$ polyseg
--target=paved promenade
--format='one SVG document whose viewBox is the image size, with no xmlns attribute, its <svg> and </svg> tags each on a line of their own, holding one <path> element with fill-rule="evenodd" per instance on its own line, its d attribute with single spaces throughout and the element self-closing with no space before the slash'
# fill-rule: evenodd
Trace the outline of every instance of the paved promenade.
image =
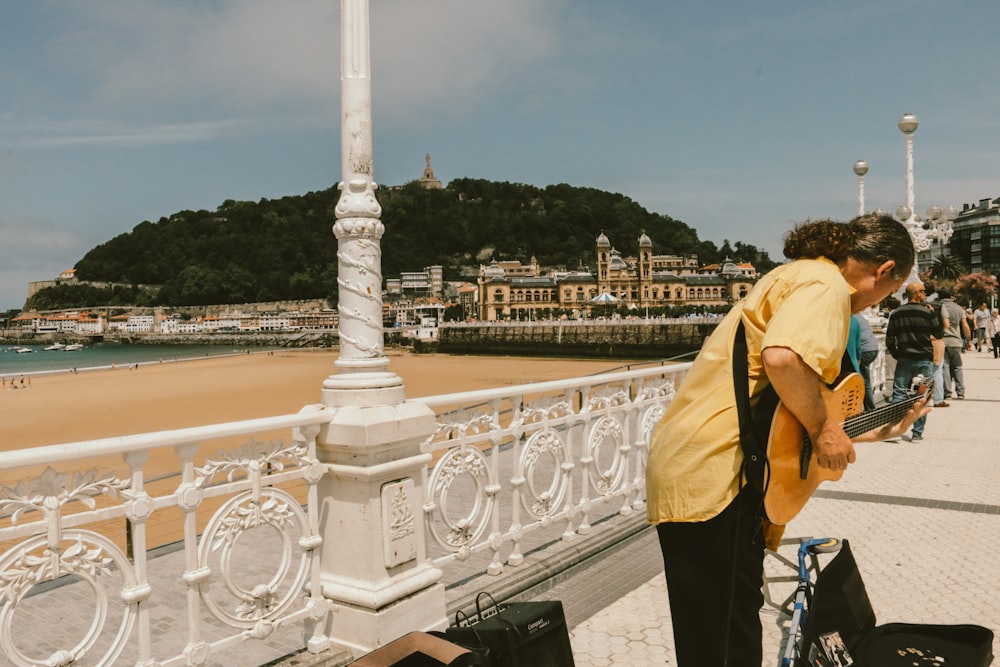
<svg viewBox="0 0 1000 667">
<path fill-rule="evenodd" d="M 786 537 L 828 536 L 849 539 L 879 624 L 897 621 L 920 623 L 976 623 L 1000 633 L 1000 508 L 1000 360 L 975 351 L 964 353 L 966 400 L 949 400 L 950 406 L 932 411 L 922 440 L 858 444 L 858 461 L 839 482 L 824 484 L 786 530 Z M 577 667 L 674 664 L 665 586 L 655 534 L 650 530 L 618 553 L 547 591 L 544 596 L 565 601 Z M 765 667 L 777 665 L 787 617 L 766 606 L 763 614 Z M 771 574 L 794 574 L 772 559 L 767 568 Z M 790 583 L 777 587 L 778 591 L 790 592 Z M 994 641 L 994 654 L 1000 655 L 1000 642 Z M 644 580 L 633 588 L 636 577 Z M 615 581 L 621 580 L 615 596 Z"/>
</svg>

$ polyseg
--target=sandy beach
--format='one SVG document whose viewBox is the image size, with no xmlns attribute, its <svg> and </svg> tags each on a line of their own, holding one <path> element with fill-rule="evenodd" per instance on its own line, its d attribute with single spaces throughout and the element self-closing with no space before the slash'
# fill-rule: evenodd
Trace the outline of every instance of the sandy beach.
<svg viewBox="0 0 1000 667">
<path fill-rule="evenodd" d="M 292 413 L 306 405 L 319 403 L 323 379 L 336 373 L 336 350 L 291 350 L 173 363 L 32 378 L 30 388 L 0 391 L 0 451 Z M 581 376 L 622 367 L 624 361 L 430 355 L 416 355 L 408 351 L 388 350 L 389 370 L 403 378 L 407 398 Z"/>
<path fill-rule="evenodd" d="M 0 484 L 12 487 L 18 482 L 34 479 L 43 472 L 45 465 L 5 470 L 3 451 L 287 414 L 320 402 L 323 379 L 337 372 L 335 350 L 294 350 L 257 353 L 57 375 L 35 376 L 26 388 L 0 390 Z M 433 355 L 416 355 L 406 351 L 388 350 L 389 370 L 402 377 L 408 398 L 577 377 L 623 367 L 623 361 Z M 177 484 L 178 459 L 172 447 L 154 449 L 143 468 L 149 494 L 170 494 Z M 183 514 L 174 507 L 156 512 L 148 523 L 150 547 L 183 539 Z M 64 472 L 92 469 L 127 476 L 128 469 L 120 455 L 83 459 L 68 466 L 55 466 Z M 126 540 L 126 525 L 119 519 L 92 525 L 123 547 Z M 244 444 L 245 438 L 204 441 L 199 448 L 201 457 Z M 207 500 L 199 509 L 200 529 L 222 499 Z M 287 489 L 304 501 L 304 487 L 297 483 Z M 258 438 L 288 438 L 285 432 L 254 435 Z"/>
</svg>

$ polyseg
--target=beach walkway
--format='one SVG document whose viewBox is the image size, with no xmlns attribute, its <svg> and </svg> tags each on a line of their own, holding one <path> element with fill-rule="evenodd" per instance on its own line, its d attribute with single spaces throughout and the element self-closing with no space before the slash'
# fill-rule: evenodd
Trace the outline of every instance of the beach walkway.
<svg viewBox="0 0 1000 667">
<path fill-rule="evenodd" d="M 824 484 L 786 531 L 786 538 L 825 536 L 849 539 L 880 624 L 896 621 L 927 623 L 974 623 L 1000 631 L 1000 575 L 993 560 L 1000 551 L 1000 381 L 1000 362 L 987 353 L 965 353 L 966 399 L 932 412 L 922 442 L 911 443 L 906 440 L 858 445 L 858 461 L 839 482 Z M 673 664 L 672 636 L 661 559 L 654 530 L 646 528 L 597 556 L 576 565 L 517 597 L 521 599 L 559 599 L 564 605 L 577 667 Z M 290 655 L 302 646 L 301 627 L 278 628 L 267 640 L 250 642 L 209 663 L 221 667 L 279 664 L 284 667 L 345 664 L 347 656 L 321 662 L 308 654 Z M 18 628 L 18 644 L 45 646 L 47 624 L 69 622 L 93 606 L 90 596 L 67 586 L 58 608 L 39 610 L 39 623 L 28 620 Z M 168 610 L 184 604 L 185 589 L 180 581 L 153 583 L 160 596 L 177 598 L 170 602 L 150 600 L 156 642 L 183 647 L 186 637 L 182 623 L 168 615 Z M 763 612 L 765 666 L 776 666 L 788 617 L 767 606 Z M 768 572 L 780 575 L 792 574 L 787 567 L 769 558 Z M 780 583 L 771 594 L 782 600 L 794 586 Z M 182 559 L 182 553 L 167 548 L 158 557 Z M 115 664 L 135 665 L 135 656 L 122 655 Z M 265 547 L 260 555 L 263 563 L 269 558 Z"/>
</svg>

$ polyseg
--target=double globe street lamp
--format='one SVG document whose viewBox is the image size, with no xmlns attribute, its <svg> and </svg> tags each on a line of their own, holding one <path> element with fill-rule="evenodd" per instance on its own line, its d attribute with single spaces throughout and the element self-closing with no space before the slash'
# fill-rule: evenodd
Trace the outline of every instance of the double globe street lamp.
<svg viewBox="0 0 1000 667">
<path fill-rule="evenodd" d="M 918 255 L 918 265 L 920 258 L 920 253 L 924 253 L 924 264 L 931 260 L 927 252 L 937 243 L 943 246 L 947 245 L 953 233 L 953 222 L 959 213 L 953 205 L 943 209 L 935 204 L 927 209 L 925 219 L 915 212 L 915 204 L 913 156 L 913 136 L 920 123 L 913 113 L 905 113 L 899 120 L 898 127 L 905 137 L 905 203 L 896 209 L 895 217 L 906 226 Z M 858 179 L 858 214 L 862 215 L 866 212 L 864 182 L 869 166 L 865 160 L 857 160 L 852 167 Z M 912 279 L 916 279 L 918 267 L 914 266 Z"/>
</svg>

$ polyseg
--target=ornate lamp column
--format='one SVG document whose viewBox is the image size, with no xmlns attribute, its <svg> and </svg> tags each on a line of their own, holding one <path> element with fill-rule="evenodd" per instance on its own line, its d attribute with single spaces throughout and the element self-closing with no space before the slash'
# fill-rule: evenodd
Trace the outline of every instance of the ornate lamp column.
<svg viewBox="0 0 1000 667">
<path fill-rule="evenodd" d="M 333 230 L 338 242 L 338 262 L 340 355 L 336 363 L 339 372 L 323 381 L 322 402 L 335 410 L 332 419 L 320 434 L 318 453 L 327 470 L 319 485 L 322 507 L 321 589 L 334 608 L 330 638 L 360 654 L 383 645 L 412 630 L 440 629 L 447 625 L 444 592 L 440 571 L 427 562 L 423 507 L 424 487 L 429 456 L 421 451 L 421 444 L 436 428 L 434 413 L 423 404 L 406 402 L 402 380 L 389 370 L 383 348 L 380 240 L 384 230 L 374 192 L 372 138 L 368 0 L 341 0 L 342 78 L 342 180 Z"/>
<path fill-rule="evenodd" d="M 917 117 L 911 113 L 906 113 L 899 120 L 898 127 L 905 137 L 905 154 L 906 158 L 905 175 L 905 205 L 906 211 L 899 210 L 900 219 L 912 228 L 916 223 L 914 219 L 916 216 L 914 186 L 913 147 L 913 135 L 919 124 Z M 905 217 L 901 214 L 905 213 Z"/>
<path fill-rule="evenodd" d="M 859 160 L 854 164 L 853 171 L 858 177 L 858 216 L 861 216 L 865 214 L 864 192 L 864 178 L 869 168 L 867 164 L 864 160 Z"/>
<path fill-rule="evenodd" d="M 340 354 L 336 363 L 340 372 L 324 381 L 324 403 L 329 405 L 366 404 L 374 400 L 400 403 L 404 396 L 401 378 L 387 371 L 388 364 L 383 347 L 381 252 L 380 241 L 385 228 L 380 220 L 381 208 L 374 193 L 371 109 L 371 76 L 368 9 L 368 1 L 342 0 L 341 126 L 342 180 L 338 187 L 341 193 L 335 209 L 336 221 L 333 230 L 338 242 L 338 296 Z"/>
</svg>

